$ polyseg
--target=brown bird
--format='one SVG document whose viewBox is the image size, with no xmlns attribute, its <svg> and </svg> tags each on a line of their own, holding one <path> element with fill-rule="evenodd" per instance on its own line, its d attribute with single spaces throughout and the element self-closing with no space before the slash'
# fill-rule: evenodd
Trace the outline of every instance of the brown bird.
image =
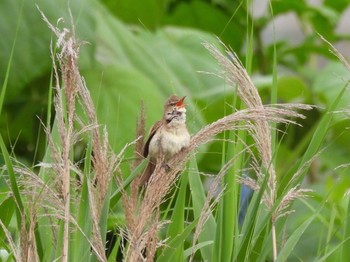
<svg viewBox="0 0 350 262">
<path fill-rule="evenodd" d="M 189 145 L 190 140 L 190 136 L 186 126 L 186 110 L 184 102 L 185 97 L 180 99 L 178 96 L 172 95 L 167 100 L 164 106 L 164 111 L 163 118 L 155 123 L 152 127 L 148 138 L 144 146 L 144 151 L 143 156 L 146 158 L 149 154 L 149 162 L 141 178 L 141 185 L 147 184 L 155 168 L 159 152 L 163 152 L 165 164 L 173 156 L 181 150 Z"/>
</svg>

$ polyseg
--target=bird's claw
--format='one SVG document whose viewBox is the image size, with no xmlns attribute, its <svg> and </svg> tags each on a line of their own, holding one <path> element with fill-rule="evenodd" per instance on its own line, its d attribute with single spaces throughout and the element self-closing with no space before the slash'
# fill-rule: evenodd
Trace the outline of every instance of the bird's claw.
<svg viewBox="0 0 350 262">
<path fill-rule="evenodd" d="M 162 169 L 163 167 L 165 171 L 168 172 L 170 171 L 170 167 L 167 163 L 163 163 L 162 165 Z"/>
</svg>

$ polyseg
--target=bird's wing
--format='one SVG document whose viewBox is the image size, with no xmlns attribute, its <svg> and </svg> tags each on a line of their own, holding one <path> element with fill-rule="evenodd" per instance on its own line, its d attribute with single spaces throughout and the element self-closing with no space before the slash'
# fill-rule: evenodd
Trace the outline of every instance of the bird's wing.
<svg viewBox="0 0 350 262">
<path fill-rule="evenodd" d="M 162 122 L 164 121 L 160 120 L 156 122 L 151 128 L 149 136 L 144 146 L 143 155 L 146 158 L 148 156 L 149 152 L 149 145 L 151 140 L 155 134 L 158 129 L 159 129 L 162 124 Z"/>
</svg>

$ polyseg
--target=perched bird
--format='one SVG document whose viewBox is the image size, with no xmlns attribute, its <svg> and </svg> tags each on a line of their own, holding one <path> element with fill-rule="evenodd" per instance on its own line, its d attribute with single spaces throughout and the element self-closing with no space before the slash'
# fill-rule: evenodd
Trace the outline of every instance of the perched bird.
<svg viewBox="0 0 350 262">
<path fill-rule="evenodd" d="M 149 136 L 144 146 L 144 151 L 143 155 L 145 158 L 149 156 L 149 161 L 147 166 L 141 177 L 141 185 L 147 184 L 155 168 L 158 155 L 161 152 L 164 156 L 165 165 L 168 160 L 182 149 L 188 146 L 190 141 L 190 136 L 186 126 L 186 110 L 184 102 L 185 97 L 180 99 L 178 96 L 172 95 L 167 100 L 164 106 L 164 111 L 163 118 L 155 123 L 151 128 Z"/>
</svg>

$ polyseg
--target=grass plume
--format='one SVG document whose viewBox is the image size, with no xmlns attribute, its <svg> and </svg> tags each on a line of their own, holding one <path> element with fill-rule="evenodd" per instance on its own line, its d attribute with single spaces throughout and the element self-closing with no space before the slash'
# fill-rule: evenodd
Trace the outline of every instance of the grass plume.
<svg viewBox="0 0 350 262">
<path fill-rule="evenodd" d="M 49 176 L 49 180 L 45 181 L 40 177 L 27 170 L 18 167 L 16 171 L 24 176 L 23 184 L 24 192 L 32 192 L 32 203 L 41 204 L 45 216 L 51 218 L 55 240 L 62 243 L 61 261 L 69 261 L 69 241 L 74 228 L 78 229 L 87 240 L 99 261 L 106 261 L 104 237 L 100 228 L 100 222 L 102 211 L 110 186 L 113 173 L 117 170 L 122 160 L 124 152 L 127 146 L 117 155 L 110 150 L 107 132 L 104 128 L 101 135 L 94 105 L 84 80 L 80 74 L 78 65 L 79 49 L 82 43 L 76 40 L 73 18 L 70 12 L 70 22 L 71 28 L 60 29 L 52 25 L 43 13 L 39 10 L 44 20 L 57 37 L 56 49 L 60 52 L 54 53 L 51 47 L 53 69 L 56 80 L 54 106 L 56 114 L 56 123 L 58 136 L 54 136 L 54 131 L 46 127 L 46 131 L 51 155 L 51 162 L 39 164 L 45 173 L 50 174 L 49 170 L 54 171 Z M 82 188 L 76 180 L 76 176 L 80 179 L 82 184 L 85 179 L 88 189 L 89 204 L 92 221 L 91 236 L 85 234 L 77 223 L 76 212 L 71 211 L 72 204 L 76 205 L 75 200 Z M 75 143 L 85 137 L 91 137 L 92 150 L 91 167 L 91 175 L 87 175 L 79 169 L 72 158 Z M 63 232 L 61 240 L 57 239 L 59 235 L 56 231 L 54 224 L 56 219 L 63 221 Z M 84 123 L 76 113 L 77 104 L 80 104 L 87 119 Z M 28 243 L 32 243 L 33 237 L 32 222 L 29 226 Z M 33 215 L 29 221 L 35 220 L 37 216 Z"/>
<path fill-rule="evenodd" d="M 263 199 L 265 204 L 272 214 L 271 219 L 272 242 L 273 252 L 273 261 L 277 259 L 278 252 L 277 248 L 276 227 L 276 222 L 278 218 L 287 214 L 287 208 L 293 200 L 299 197 L 303 197 L 308 190 L 304 190 L 297 187 L 292 188 L 283 198 L 275 210 L 275 206 L 277 199 L 277 183 L 276 172 L 273 164 L 272 151 L 272 142 L 271 129 L 269 123 L 271 120 L 268 116 L 269 108 L 264 106 L 257 90 L 245 69 L 235 53 L 226 48 L 225 56 L 215 46 L 205 43 L 205 47 L 211 52 L 221 66 L 223 70 L 219 75 L 223 78 L 232 86 L 237 85 L 237 93 L 248 109 L 262 112 L 262 117 L 251 120 L 251 127 L 249 131 L 255 142 L 261 160 L 261 164 L 255 163 L 255 170 L 258 178 L 258 182 L 248 178 L 242 178 L 241 182 L 249 186 L 254 190 L 260 190 L 260 186 L 263 180 L 264 175 L 268 175 L 268 184 Z M 302 104 L 277 105 L 274 112 L 275 116 L 274 122 L 279 123 L 287 123 L 285 117 L 295 117 L 304 118 L 294 110 L 309 110 L 313 108 L 311 106 Z"/>
</svg>

